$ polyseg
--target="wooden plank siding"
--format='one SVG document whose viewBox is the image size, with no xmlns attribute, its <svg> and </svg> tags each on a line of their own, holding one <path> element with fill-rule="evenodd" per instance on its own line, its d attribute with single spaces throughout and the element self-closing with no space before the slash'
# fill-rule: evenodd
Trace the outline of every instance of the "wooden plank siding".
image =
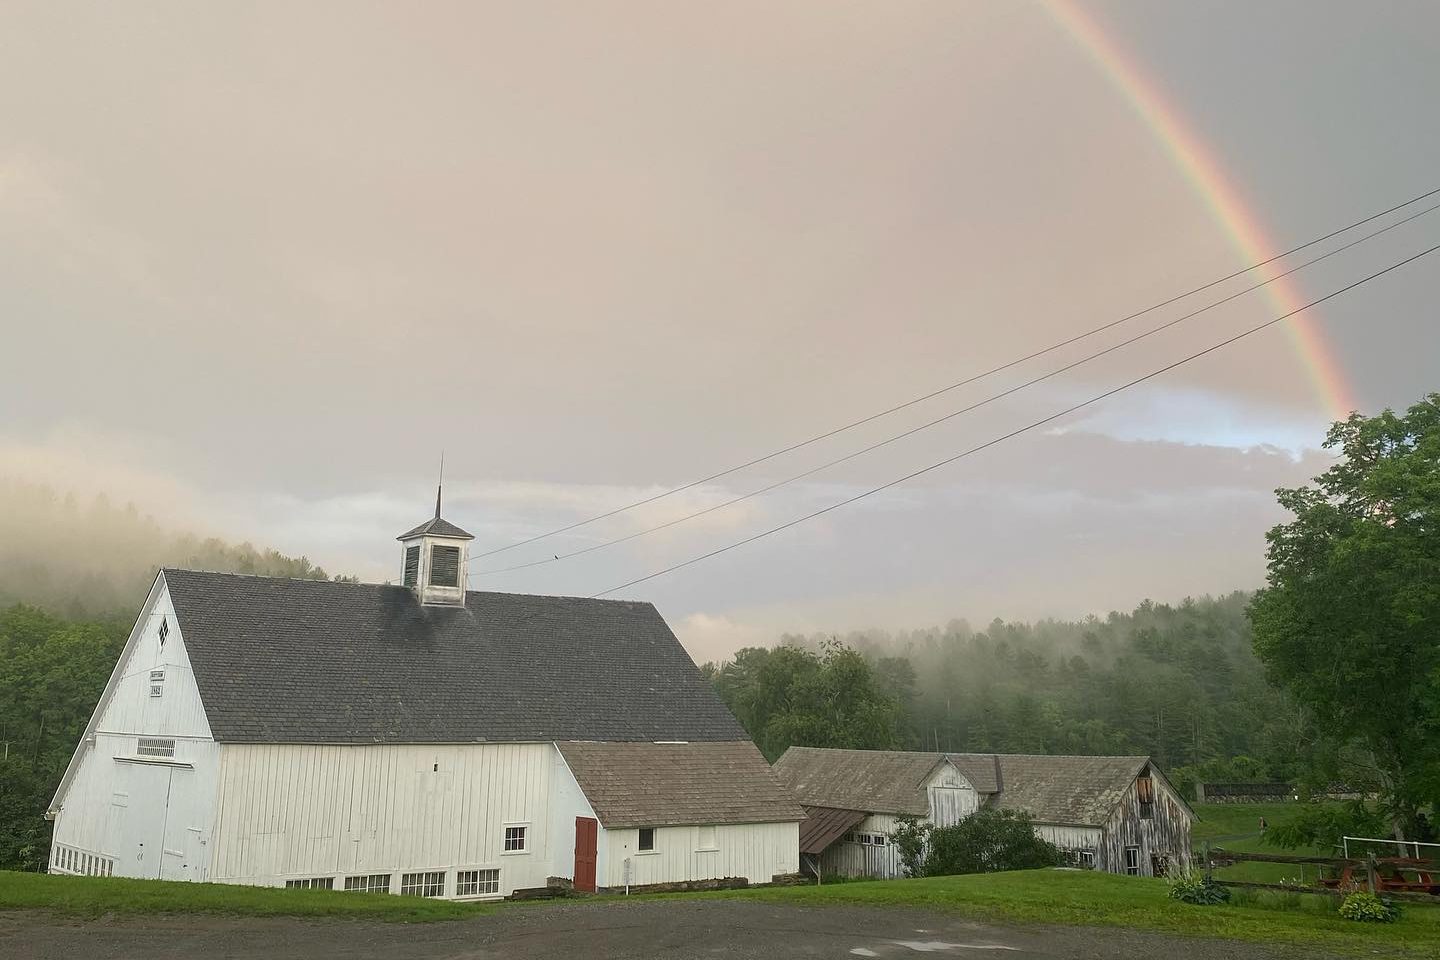
<svg viewBox="0 0 1440 960">
<path fill-rule="evenodd" d="M 613 889 L 625 887 L 690 880 L 744 878 L 752 883 L 769 883 L 776 875 L 797 873 L 799 869 L 798 823 L 779 823 L 718 825 L 714 827 L 678 826 L 654 828 L 654 851 L 638 851 L 638 828 L 602 830 L 600 841 L 603 868 L 601 886 Z M 708 849 L 701 847 L 702 831 L 714 830 L 714 846 Z"/>
<path fill-rule="evenodd" d="M 448 895 L 453 892 L 455 870 L 500 869 L 501 894 L 523 887 L 543 886 L 550 871 L 549 801 L 554 750 L 550 743 L 464 745 L 317 745 L 227 744 L 222 746 L 211 880 L 276 886 L 288 879 L 333 876 L 339 889 L 345 876 L 390 873 L 395 885 L 401 872 L 446 870 Z M 520 853 L 504 851 L 505 826 L 526 826 L 526 850 Z"/>
<path fill-rule="evenodd" d="M 1126 847 L 1137 847 L 1139 852 L 1139 876 L 1155 876 L 1153 861 L 1156 857 L 1164 861 L 1159 868 L 1162 876 L 1166 864 L 1184 865 L 1191 855 L 1191 815 L 1183 801 L 1162 775 L 1152 767 L 1146 772 L 1150 774 L 1154 792 L 1153 816 L 1142 819 L 1135 781 L 1131 783 L 1104 828 L 1102 841 L 1096 856 L 1096 869 L 1122 874 L 1126 873 L 1125 854 Z"/>
</svg>

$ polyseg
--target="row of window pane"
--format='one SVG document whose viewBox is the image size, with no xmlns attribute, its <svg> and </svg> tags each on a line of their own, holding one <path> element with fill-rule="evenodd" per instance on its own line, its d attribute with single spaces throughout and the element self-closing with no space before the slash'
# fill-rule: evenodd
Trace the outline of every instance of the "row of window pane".
<svg viewBox="0 0 1440 960">
<path fill-rule="evenodd" d="M 403 873 L 401 879 L 400 894 L 427 897 L 440 897 L 444 895 L 445 875 L 444 871 Z"/>
<path fill-rule="evenodd" d="M 494 895 L 500 893 L 500 869 L 478 869 L 456 871 L 455 897 Z M 446 871 L 421 871 L 401 874 L 400 894 L 436 898 L 445 896 Z M 344 891 L 375 893 L 389 893 L 392 875 L 386 874 L 347 876 L 342 883 Z M 286 881 L 286 888 L 314 888 L 333 889 L 334 878 L 316 878 Z"/>
<path fill-rule="evenodd" d="M 499 894 L 499 869 L 487 869 L 483 870 L 461 871 L 457 872 L 456 896 L 475 896 L 489 894 Z"/>
<path fill-rule="evenodd" d="M 350 876 L 344 879 L 344 890 L 349 891 L 380 893 L 389 893 L 390 875 L 386 874 L 374 875 Z"/>
<path fill-rule="evenodd" d="M 884 846 L 888 843 L 886 835 L 878 833 L 859 833 L 851 832 L 844 835 L 846 841 L 863 845 Z"/>
</svg>

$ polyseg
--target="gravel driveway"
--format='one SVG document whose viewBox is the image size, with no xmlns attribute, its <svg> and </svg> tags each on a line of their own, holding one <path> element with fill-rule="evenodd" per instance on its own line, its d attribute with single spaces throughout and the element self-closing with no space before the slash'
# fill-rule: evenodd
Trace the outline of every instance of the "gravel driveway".
<svg viewBox="0 0 1440 960">
<path fill-rule="evenodd" d="M 1301 957 L 1298 951 L 1218 941 L 1182 939 L 1118 929 L 1055 927 L 1009 927 L 972 923 L 950 914 L 914 910 L 780 905 L 720 900 L 674 900 L 521 906 L 465 921 L 412 924 L 278 918 L 224 918 L 207 916 L 77 919 L 41 912 L 0 912 L 0 956 L 12 960 L 53 960 L 199 958 L 206 960 L 337 960 L 341 958 L 376 958 L 380 960 L 538 960 L 542 958 L 811 958 L 913 960 L 936 958 L 1067 958 L 1091 960 L 1251 960 Z"/>
</svg>

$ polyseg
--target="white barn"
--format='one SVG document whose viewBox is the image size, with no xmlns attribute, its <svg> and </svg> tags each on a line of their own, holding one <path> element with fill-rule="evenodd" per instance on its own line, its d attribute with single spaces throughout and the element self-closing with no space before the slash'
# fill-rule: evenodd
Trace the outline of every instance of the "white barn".
<svg viewBox="0 0 1440 960">
<path fill-rule="evenodd" d="M 1193 812 L 1151 760 L 1144 756 L 1116 757 L 966 754 L 791 747 L 775 764 L 775 772 L 804 807 L 808 818 L 799 830 L 804 871 L 847 876 L 903 877 L 899 854 L 889 837 L 902 816 L 944 827 L 984 807 L 1016 810 L 1030 816 L 1037 834 L 1064 850 L 1076 865 L 1121 874 L 1163 877 L 1169 865 L 1189 861 Z"/>
<path fill-rule="evenodd" d="M 800 810 L 650 603 L 471 592 L 464 590 L 470 535 L 439 517 L 402 536 L 403 587 L 280 579 L 166 569 L 160 572 L 52 803 L 52 872 L 386 892 L 453 898 L 495 897 L 560 883 L 588 890 L 730 878 L 761 882 L 797 871 Z"/>
</svg>

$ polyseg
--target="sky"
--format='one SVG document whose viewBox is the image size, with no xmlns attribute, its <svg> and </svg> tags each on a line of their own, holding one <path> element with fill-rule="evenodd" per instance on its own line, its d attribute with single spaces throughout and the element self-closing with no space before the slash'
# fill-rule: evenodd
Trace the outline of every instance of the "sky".
<svg viewBox="0 0 1440 960">
<path fill-rule="evenodd" d="M 399 578 L 398 534 L 429 516 L 443 451 L 447 517 L 475 534 L 478 555 L 668 490 L 955 383 L 1248 266 L 1248 254 L 1122 84 L 1068 23 L 1086 19 L 1213 161 L 1272 255 L 1440 186 L 1440 7 L 1430 2 L 986 2 L 78 4 L 49 0 L 0 6 L 0 474 L 132 501 L 167 525 L 271 546 L 374 581 Z M 1086 614 L 1262 584 L 1265 530 L 1282 519 L 1272 490 L 1306 481 L 1333 461 L 1320 447 L 1337 391 L 1318 388 L 1292 333 L 1276 326 L 1090 406 L 842 509 L 611 595 L 654 601 L 698 660 L 793 634 Z M 1256 282 L 1245 278 L 787 455 L 590 525 L 472 561 L 473 588 L 590 596 L 754 535 L 1011 432 L 1279 315 L 1260 289 L 1097 359 L 786 487 L 584 556 L 495 573 L 632 534 L 761 488 L 1010 389 Z M 1440 253 L 1308 311 L 1306 329 L 1333 357 L 1347 402 L 1368 413 L 1440 390 Z M 1440 210 L 1294 274 L 1293 296 L 1306 303 L 1440 241 Z M 1348 235 L 1283 262 L 1288 267 L 1352 238 Z"/>
</svg>

